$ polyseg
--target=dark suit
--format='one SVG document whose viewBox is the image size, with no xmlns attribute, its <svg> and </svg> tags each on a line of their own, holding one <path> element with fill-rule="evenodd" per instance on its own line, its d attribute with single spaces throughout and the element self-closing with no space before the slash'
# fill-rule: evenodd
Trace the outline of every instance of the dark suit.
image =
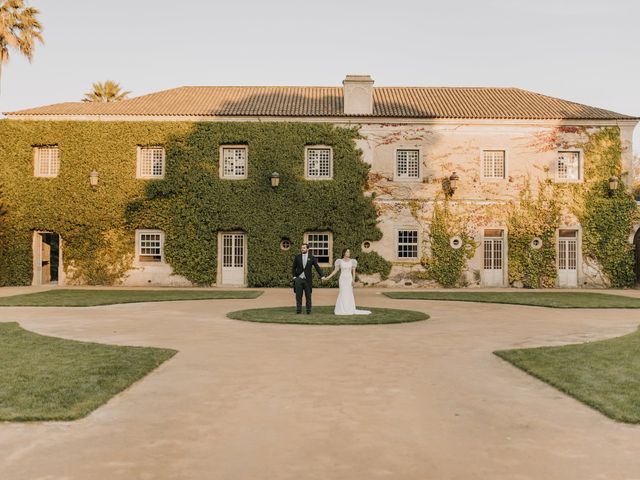
<svg viewBox="0 0 640 480">
<path fill-rule="evenodd" d="M 315 267 L 316 270 L 321 277 L 323 276 L 323 270 L 319 267 L 318 260 L 309 251 L 306 265 L 303 265 L 303 254 L 301 253 L 295 256 L 292 267 L 292 274 L 294 285 L 293 285 L 296 296 L 296 311 L 301 313 L 302 303 L 302 296 L 304 291 L 305 296 L 307 313 L 311 312 L 312 304 L 311 296 L 312 292 L 312 267 Z M 300 278 L 301 273 L 304 273 L 304 278 Z"/>
</svg>

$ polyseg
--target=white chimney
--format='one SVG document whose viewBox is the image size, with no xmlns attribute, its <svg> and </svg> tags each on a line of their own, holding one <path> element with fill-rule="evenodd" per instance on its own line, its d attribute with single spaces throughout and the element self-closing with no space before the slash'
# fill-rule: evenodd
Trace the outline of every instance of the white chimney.
<svg viewBox="0 0 640 480">
<path fill-rule="evenodd" d="M 373 87 L 374 81 L 370 75 L 347 75 L 343 82 L 343 89 L 344 111 L 345 115 L 371 115 L 373 112 Z"/>
</svg>

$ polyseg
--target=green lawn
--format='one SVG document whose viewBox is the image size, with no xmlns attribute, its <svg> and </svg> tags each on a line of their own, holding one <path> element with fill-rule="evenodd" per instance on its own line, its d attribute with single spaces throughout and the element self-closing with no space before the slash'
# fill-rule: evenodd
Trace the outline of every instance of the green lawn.
<svg viewBox="0 0 640 480">
<path fill-rule="evenodd" d="M 16 323 L 0 323 L 0 421 L 72 420 L 84 417 L 173 356 L 177 351 L 166 349 L 107 345 L 75 341 L 39 335 L 23 329 Z"/>
<path fill-rule="evenodd" d="M 628 335 L 611 339 L 575 345 L 510 350 L 493 352 L 497 355 L 535 377 L 542 380 L 613 419 L 628 423 L 640 423 L 640 330 Z"/>
<path fill-rule="evenodd" d="M 400 291 L 396 292 L 383 292 L 388 298 L 399 299 L 434 300 L 511 304 L 557 308 L 640 308 L 640 298 L 634 298 L 602 293 L 580 292 L 525 292 L 462 292 L 458 291 L 452 292 L 435 291 L 431 292 L 419 291 Z"/>
<path fill-rule="evenodd" d="M 429 319 L 429 315 L 416 311 L 363 307 L 358 308 L 372 311 L 371 315 L 335 316 L 333 306 L 314 307 L 312 313 L 308 315 L 306 313 L 296 314 L 294 307 L 284 307 L 253 309 L 227 313 L 228 318 L 255 322 L 274 323 L 305 324 L 330 325 L 353 325 L 376 324 L 411 322 Z"/>
<path fill-rule="evenodd" d="M 0 297 L 0 306 L 31 306 L 54 307 L 80 307 L 126 303 L 171 301 L 188 300 L 231 299 L 253 299 L 262 295 L 263 291 L 232 290 L 228 291 L 214 290 L 112 290 L 57 289 L 42 292 L 4 297 Z"/>
</svg>

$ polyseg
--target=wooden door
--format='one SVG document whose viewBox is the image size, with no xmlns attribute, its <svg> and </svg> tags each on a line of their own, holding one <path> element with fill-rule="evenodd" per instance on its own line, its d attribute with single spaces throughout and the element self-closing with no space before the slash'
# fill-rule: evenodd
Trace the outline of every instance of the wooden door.
<svg viewBox="0 0 640 480">
<path fill-rule="evenodd" d="M 41 258 L 42 272 L 41 283 L 46 284 L 51 282 L 51 245 L 42 240 L 42 249 Z"/>
</svg>

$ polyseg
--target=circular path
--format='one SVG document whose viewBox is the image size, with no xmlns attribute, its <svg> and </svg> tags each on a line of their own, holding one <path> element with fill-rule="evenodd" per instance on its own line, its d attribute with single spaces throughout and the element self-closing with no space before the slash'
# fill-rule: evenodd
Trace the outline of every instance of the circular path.
<svg viewBox="0 0 640 480">
<path fill-rule="evenodd" d="M 6 480 L 254 479 L 493 479 L 611 479 L 640 478 L 640 425 L 619 424 L 517 369 L 490 353 L 498 349 L 579 342 L 621 335 L 635 330 L 640 322 L 637 310 L 561 310 L 519 306 L 388 299 L 372 289 L 355 291 L 361 305 L 426 311 L 431 317 L 427 322 L 363 326 L 312 326 L 250 323 L 225 318 L 227 312 L 241 309 L 287 305 L 294 299 L 289 289 L 268 290 L 258 300 L 221 300 L 134 304 L 83 308 L 0 308 L 0 321 L 17 321 L 26 329 L 54 336 L 105 343 L 165 347 L 180 350 L 176 356 L 86 418 L 75 422 L 0 424 L 0 471 Z M 316 305 L 331 305 L 337 291 L 317 289 L 313 294 Z"/>
</svg>

